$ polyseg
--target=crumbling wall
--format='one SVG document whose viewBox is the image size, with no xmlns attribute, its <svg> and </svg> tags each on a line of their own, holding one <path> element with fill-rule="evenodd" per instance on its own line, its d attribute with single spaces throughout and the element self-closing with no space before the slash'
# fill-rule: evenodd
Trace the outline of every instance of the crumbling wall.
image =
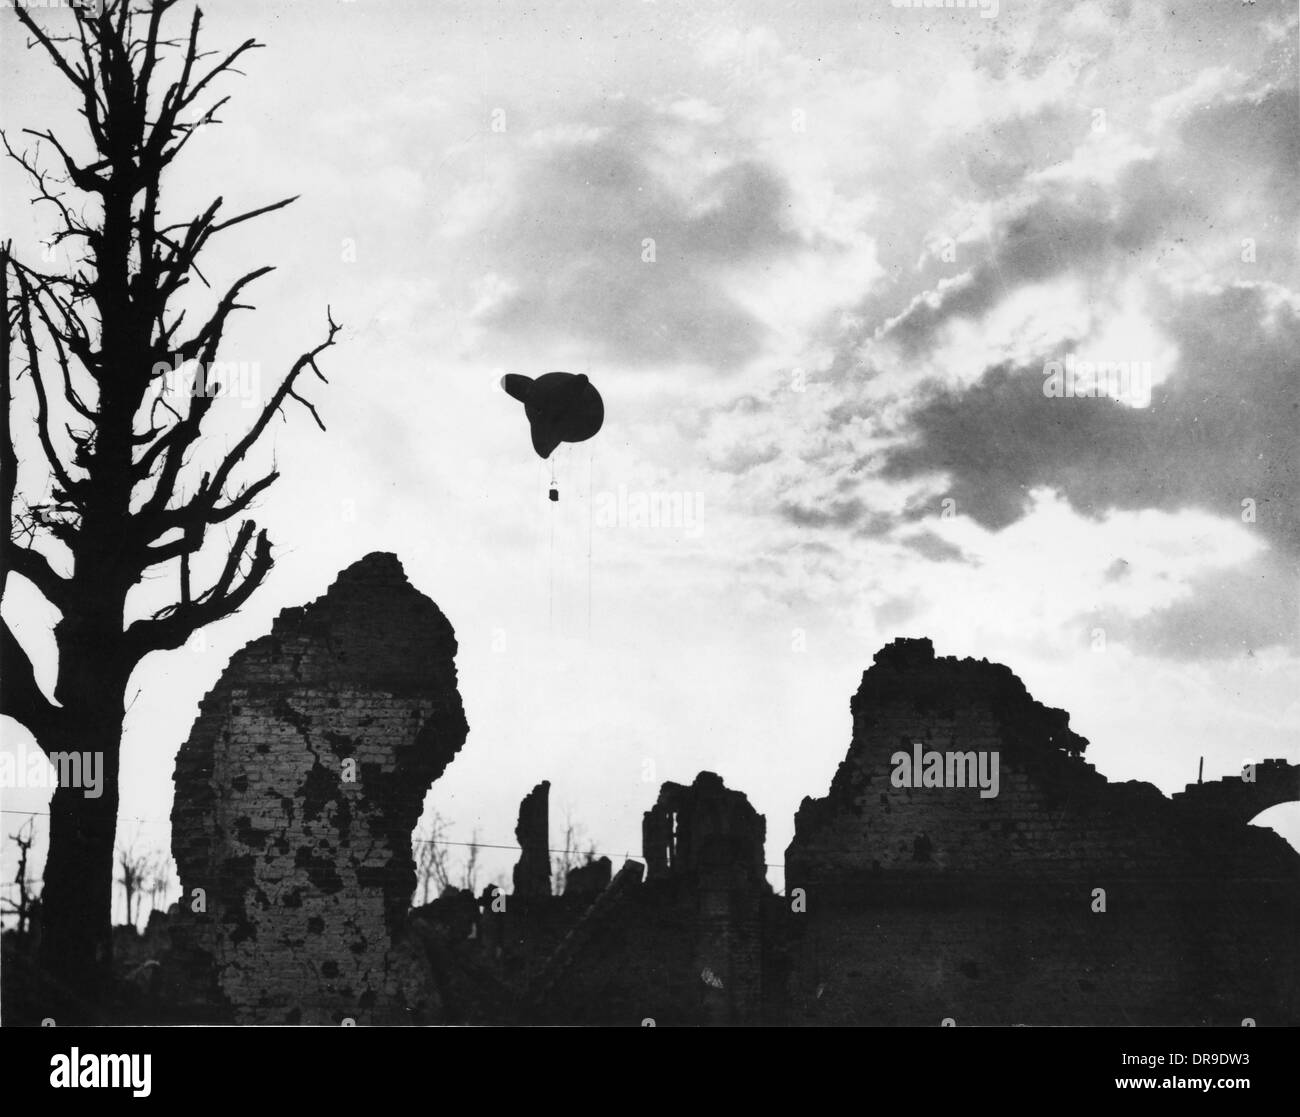
<svg viewBox="0 0 1300 1117">
<path fill-rule="evenodd" d="M 1300 857 L 1273 832 L 1244 826 L 1230 811 L 1198 812 L 1174 803 L 1149 784 L 1111 784 L 1080 758 L 1087 742 L 1069 730 L 1067 714 L 1036 703 L 1008 668 L 983 661 L 936 658 L 929 640 L 897 640 L 877 654 L 852 702 L 853 740 L 825 799 L 804 799 L 786 860 L 788 890 L 803 890 L 792 903 L 793 957 L 791 995 L 797 1019 L 826 1023 L 933 1024 L 948 1016 L 962 1023 L 1238 1023 L 1245 1017 L 1273 1022 L 1300 1014 L 1296 943 L 1286 926 L 1300 899 Z M 998 794 L 982 797 L 978 787 L 898 786 L 896 758 L 919 745 L 923 752 L 997 754 Z"/>
<path fill-rule="evenodd" d="M 658 1026 L 761 1023 L 763 1019 L 763 908 L 773 900 L 764 865 L 765 821 L 741 792 L 727 788 L 717 774 L 702 771 L 690 786 L 665 782 L 654 806 L 643 816 L 643 853 L 647 869 L 630 860 L 589 905 L 578 910 L 571 930 L 533 977 L 526 1000 L 529 1023 L 635 1026 L 650 1020 Z M 608 879 L 609 863 L 602 858 L 569 874 L 570 885 L 556 903 L 586 896 L 586 872 L 599 868 L 600 879 Z"/>
<path fill-rule="evenodd" d="M 1245 763 L 1240 773 L 1211 782 L 1191 784 L 1172 797 L 1174 803 L 1188 810 L 1195 816 L 1220 815 L 1245 824 L 1268 808 L 1279 804 L 1300 800 L 1300 765 L 1289 764 L 1280 759 L 1270 759 L 1257 764 Z"/>
<path fill-rule="evenodd" d="M 726 788 L 719 775 L 702 771 L 689 788 L 669 781 L 662 786 L 656 805 L 643 817 L 643 854 L 648 865 L 647 883 L 651 890 L 662 883 L 662 893 L 695 906 L 694 955 L 691 967 L 702 1008 L 702 1022 L 720 1024 L 756 1023 L 762 1007 L 762 966 L 761 903 L 767 888 L 764 863 L 765 819 L 756 812 L 743 793 Z"/>
<path fill-rule="evenodd" d="M 521 851 L 519 859 L 513 869 L 513 896 L 524 899 L 551 897 L 549 846 L 549 781 L 542 781 L 521 801 L 515 835 Z"/>
<path fill-rule="evenodd" d="M 1068 714 L 1037 703 L 1006 666 L 937 656 L 928 640 L 899 640 L 879 651 L 851 703 L 853 739 L 825 797 L 803 801 L 786 859 L 786 897 L 773 896 L 764 876 L 765 821 L 742 794 L 705 771 L 689 786 L 667 782 L 642 822 L 646 875 L 631 861 L 611 880 L 607 858 L 572 870 L 563 896 L 551 897 L 546 781 L 523 798 L 516 834 L 521 849 L 508 906 L 458 893 L 405 918 L 414 880 L 409 839 L 427 788 L 461 746 L 467 731 L 456 688 L 454 633 L 434 604 L 411 588 L 393 556 L 373 555 L 345 571 L 323 599 L 280 616 L 271 633 L 236 655 L 207 699 L 177 762 L 172 842 L 185 892 L 170 936 L 174 949 L 195 959 L 229 1020 L 256 1022 L 421 1021 L 684 1025 L 771 1023 L 935 1025 L 947 1018 L 961 1024 L 1300 1024 L 1300 857 L 1276 833 L 1243 824 L 1265 807 L 1294 797 L 1300 768 L 1264 760 L 1248 778 L 1197 784 L 1170 799 L 1146 783 L 1111 784 L 1082 759 L 1087 742 L 1070 729 Z M 998 757 L 997 795 L 973 786 L 899 785 L 897 756 L 920 752 Z"/>
<path fill-rule="evenodd" d="M 454 630 L 436 605 L 410 585 L 396 556 L 376 552 L 343 571 L 325 595 L 308 605 L 283 611 L 268 634 L 236 654 L 207 698 L 176 762 L 172 844 L 183 890 L 176 934 L 231 1020 L 276 1023 L 396 1022 L 437 1013 L 424 967 L 399 944 L 415 881 L 410 838 L 427 790 L 462 746 L 468 732 L 456 680 Z"/>
<path fill-rule="evenodd" d="M 647 881 L 686 876 L 723 865 L 739 879 L 759 881 L 764 878 L 765 819 L 756 812 L 743 793 L 726 788 L 721 776 L 711 772 L 701 772 L 690 787 L 672 782 L 663 783 L 656 805 L 643 815 L 643 855 L 647 861 Z"/>
<path fill-rule="evenodd" d="M 592 901 L 610 885 L 612 878 L 612 863 L 608 857 L 599 857 L 569 869 L 565 874 L 564 896 L 571 900 L 581 900 Z"/>
<path fill-rule="evenodd" d="M 546 958 L 545 962 L 532 973 L 526 985 L 523 1001 L 526 1015 L 532 1021 L 548 1002 L 553 1010 L 555 989 L 565 980 L 568 969 L 577 959 L 589 964 L 593 939 L 607 945 L 612 940 L 617 943 L 620 955 L 626 959 L 626 941 L 624 935 L 631 913 L 627 900 L 636 893 L 643 877 L 645 867 L 628 859 L 615 877 L 609 877 L 610 861 L 602 857 L 605 886 L 595 897 L 573 897 L 566 886 L 565 896 L 558 899 L 571 914 L 572 922 Z M 601 1010 L 610 1010 L 607 986 Z M 572 905 L 575 898 L 581 899 L 587 906 L 578 909 Z M 574 982 L 566 982 L 567 992 L 572 995 Z M 589 1021 L 591 1007 L 589 1003 L 584 1014 Z M 631 1017 L 625 1017 L 623 1023 L 630 1022 Z"/>
</svg>

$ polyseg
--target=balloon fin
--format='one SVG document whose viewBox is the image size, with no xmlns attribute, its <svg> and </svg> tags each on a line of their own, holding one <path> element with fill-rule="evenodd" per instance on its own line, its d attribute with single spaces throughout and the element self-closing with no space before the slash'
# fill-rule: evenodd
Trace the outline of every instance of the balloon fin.
<svg viewBox="0 0 1300 1117">
<path fill-rule="evenodd" d="M 532 423 L 531 428 L 532 444 L 536 453 L 543 459 L 549 458 L 563 439 L 551 432 L 542 429 L 538 423 Z"/>
<path fill-rule="evenodd" d="M 510 396 L 521 402 L 527 403 L 533 383 L 532 378 L 518 374 L 506 374 L 501 381 L 501 387 Z"/>
</svg>

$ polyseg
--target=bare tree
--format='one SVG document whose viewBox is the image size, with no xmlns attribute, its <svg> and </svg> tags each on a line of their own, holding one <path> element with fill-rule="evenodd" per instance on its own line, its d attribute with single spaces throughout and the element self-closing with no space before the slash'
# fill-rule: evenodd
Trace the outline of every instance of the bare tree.
<svg viewBox="0 0 1300 1117">
<path fill-rule="evenodd" d="M 462 887 L 473 893 L 477 894 L 478 863 L 479 857 L 479 832 L 477 828 L 473 832 L 467 850 L 462 877 Z"/>
<path fill-rule="evenodd" d="M 224 54 L 199 49 L 201 13 L 195 8 L 186 32 L 172 36 L 162 28 L 177 0 L 107 0 L 93 8 L 76 6 L 48 14 L 66 33 L 55 33 L 22 4 L 12 9 L 32 48 L 70 86 L 85 127 L 78 140 L 32 129 L 33 147 L 16 146 L 0 132 L 6 154 L 28 175 L 34 202 L 51 212 L 56 227 L 49 242 L 68 257 L 66 272 L 33 267 L 0 252 L 2 379 L 0 595 L 11 571 L 32 584 L 61 615 L 54 629 L 59 665 L 52 701 L 42 692 L 23 646 L 7 625 L 0 624 L 0 711 L 28 727 L 46 754 L 99 753 L 105 782 L 98 798 L 62 785 L 53 793 L 44 895 L 42 965 L 58 983 L 86 1005 L 101 1003 L 110 967 L 114 842 L 124 701 L 130 676 L 145 655 L 182 646 L 194 632 L 237 611 L 263 582 L 273 564 L 270 539 L 245 513 L 279 476 L 274 468 L 240 484 L 241 466 L 277 414 L 295 400 L 321 421 L 298 387 L 304 372 L 322 376 L 316 362 L 340 329 L 326 313 L 326 338 L 296 359 L 227 450 L 201 465 L 223 386 L 213 367 L 233 312 L 250 309 L 246 288 L 272 268 L 254 267 L 210 299 L 191 297 L 193 279 L 209 286 L 198 261 L 215 236 L 292 202 L 292 197 L 224 217 L 222 197 L 186 219 L 164 213 L 163 176 L 203 124 L 212 124 L 226 97 L 207 103 L 214 85 L 260 44 L 251 38 Z M 127 596 L 159 567 L 176 573 L 175 601 L 132 618 Z M 198 589 L 191 579 L 191 558 L 203 560 L 209 531 L 238 522 L 227 546 L 207 560 L 213 580 Z M 193 388 L 175 390 L 173 369 L 197 364 Z M 15 433 L 18 400 L 32 413 Z"/>
<path fill-rule="evenodd" d="M 119 874 L 117 882 L 123 889 L 125 900 L 125 923 L 138 930 L 138 921 L 140 902 L 145 890 L 147 877 L 150 871 L 150 859 L 148 855 L 137 852 L 135 840 L 130 845 L 118 850 L 117 859 Z"/>
<path fill-rule="evenodd" d="M 589 841 L 585 850 L 580 848 L 584 839 L 585 827 L 582 823 L 574 823 L 571 809 L 566 809 L 565 835 L 563 841 L 563 848 L 555 851 L 556 855 L 553 865 L 552 886 L 552 894 L 556 896 L 563 895 L 567 882 L 567 877 L 570 870 L 581 865 L 590 863 L 595 858 L 596 850 L 594 844 Z"/>
<path fill-rule="evenodd" d="M 29 817 L 17 833 L 10 835 L 10 839 L 17 843 L 19 851 L 19 859 L 15 876 L 14 884 L 18 892 L 18 901 L 3 900 L 9 911 L 17 915 L 17 931 L 20 936 L 26 935 L 35 899 L 31 891 L 31 881 L 28 874 L 28 865 L 29 853 L 34 840 L 34 817 Z"/>
<path fill-rule="evenodd" d="M 166 911 L 166 897 L 172 882 L 170 855 L 164 851 L 153 859 L 145 884 L 150 901 L 150 911 Z"/>
<path fill-rule="evenodd" d="M 450 823 L 435 811 L 431 816 L 428 825 L 419 829 L 414 839 L 416 847 L 417 888 L 418 904 L 423 905 L 441 896 L 450 884 L 449 848 L 446 837 Z"/>
</svg>

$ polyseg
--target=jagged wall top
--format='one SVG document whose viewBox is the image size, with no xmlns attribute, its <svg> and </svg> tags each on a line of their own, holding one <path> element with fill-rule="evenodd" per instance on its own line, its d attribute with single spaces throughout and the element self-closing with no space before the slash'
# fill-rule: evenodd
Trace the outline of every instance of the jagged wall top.
<svg viewBox="0 0 1300 1117">
<path fill-rule="evenodd" d="M 342 570 L 324 595 L 305 605 L 284 609 L 274 621 L 270 634 L 250 643 L 232 657 L 226 674 L 239 677 L 242 686 L 279 685 L 285 681 L 319 684 L 346 683 L 403 695 L 455 689 L 457 680 L 454 661 L 457 645 L 453 627 L 436 604 L 410 584 L 397 555 L 374 551 Z M 268 657 L 275 664 L 285 644 L 287 672 L 266 670 Z M 241 670 L 258 660 L 256 672 Z M 401 632 L 402 640 L 390 639 L 392 632 Z"/>
<path fill-rule="evenodd" d="M 1057 749 L 1072 755 L 1080 755 L 1089 741 L 1069 728 L 1069 714 L 1064 710 L 1048 707 L 1034 700 L 1021 680 L 1007 666 L 980 659 L 935 656 L 932 642 L 927 638 L 898 638 L 881 648 L 873 658 L 873 666 L 864 671 L 860 686 L 850 704 L 856 723 L 882 705 L 907 701 L 922 709 L 973 704 L 986 705 L 1023 729 L 1022 742 Z"/>
</svg>

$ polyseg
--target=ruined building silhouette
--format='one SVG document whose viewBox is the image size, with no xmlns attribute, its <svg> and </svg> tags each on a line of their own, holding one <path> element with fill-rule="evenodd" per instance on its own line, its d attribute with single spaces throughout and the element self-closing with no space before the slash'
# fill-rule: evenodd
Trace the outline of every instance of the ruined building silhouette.
<svg viewBox="0 0 1300 1117">
<path fill-rule="evenodd" d="M 774 894 L 765 877 L 765 819 L 717 774 L 702 771 L 689 785 L 667 782 L 643 817 L 643 862 L 596 860 L 571 870 L 561 896 L 550 894 L 548 781 L 523 797 L 516 834 L 521 850 L 509 897 L 452 890 L 414 912 L 410 837 L 426 791 L 463 744 L 467 730 L 456 685 L 454 633 L 436 605 L 409 585 L 394 555 L 372 554 L 344 571 L 322 599 L 282 614 L 270 634 L 236 654 L 207 700 L 177 760 L 172 842 L 185 894 L 170 920 L 171 951 L 163 966 L 174 1016 L 251 1022 L 703 1024 L 918 1024 L 1300 1024 L 1300 856 L 1274 832 L 1246 824 L 1267 806 L 1300 798 L 1300 768 L 1277 761 L 1167 797 L 1147 783 L 1111 783 L 1082 758 L 1087 742 L 1070 730 L 1067 713 L 1038 704 L 1007 666 L 936 656 L 928 639 L 898 639 L 877 653 L 851 703 L 852 741 L 825 797 L 804 799 L 785 858 L 787 895 Z M 900 781 L 899 757 L 941 759 Z M 981 760 L 997 757 L 996 786 L 974 784 Z"/>
<path fill-rule="evenodd" d="M 220 1017 L 254 1023 L 394 1022 L 420 1009 L 430 995 L 426 973 L 402 948 L 401 935 L 415 881 L 410 839 L 428 788 L 462 746 L 468 730 L 456 684 L 454 632 L 435 604 L 410 586 L 396 557 L 375 553 L 346 569 L 322 599 L 282 613 L 270 633 L 236 654 L 207 698 L 176 763 L 172 846 L 183 890 L 172 936 L 188 959 L 197 1001 L 210 1003 Z"/>
<path fill-rule="evenodd" d="M 1242 810 L 1237 779 L 1198 786 L 1171 800 L 1145 782 L 1111 783 L 1080 757 L 1087 743 L 1068 728 L 1068 714 L 1036 703 L 1008 667 L 970 659 L 936 658 L 929 640 L 896 640 L 877 654 L 852 702 L 853 741 L 825 799 L 804 799 L 786 858 L 787 884 L 807 889 L 808 920 L 794 923 L 788 1017 L 796 1022 L 899 1024 L 1188 1024 L 1295 1023 L 1300 1012 L 1300 942 L 1295 933 L 1300 905 L 1300 855 L 1275 832 L 1245 823 L 1266 806 L 1300 798 L 1300 768 L 1277 762 L 1256 769 L 1252 809 Z M 997 752 L 1000 760 L 1000 794 L 986 798 L 970 788 L 894 787 L 890 756 L 917 743 L 935 751 Z"/>
</svg>

